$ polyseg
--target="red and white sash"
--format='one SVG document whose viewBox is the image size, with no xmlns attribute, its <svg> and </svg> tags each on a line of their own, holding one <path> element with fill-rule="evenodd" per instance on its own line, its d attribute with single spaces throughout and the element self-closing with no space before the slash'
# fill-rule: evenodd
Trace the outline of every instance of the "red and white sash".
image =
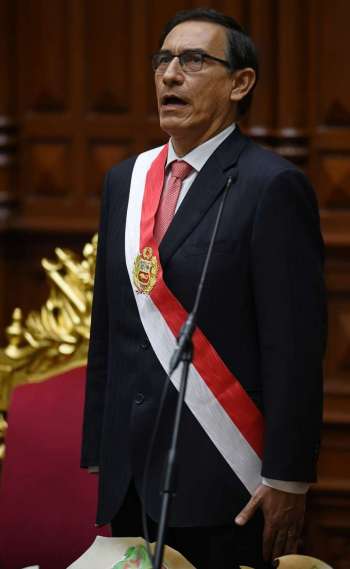
<svg viewBox="0 0 350 569">
<path fill-rule="evenodd" d="M 188 314 L 177 299 L 164 283 L 157 245 L 153 237 L 154 223 L 164 181 L 164 172 L 168 149 L 167 145 L 141 154 L 136 160 L 132 174 L 126 224 L 125 245 L 126 262 L 141 321 L 154 351 L 165 371 L 168 371 L 171 356 L 176 346 L 176 338 L 182 325 Z M 261 482 L 261 462 L 263 442 L 263 417 L 258 409 L 201 331 L 197 327 L 193 337 L 194 350 L 193 363 L 190 367 L 186 399 L 186 404 L 229 465 L 251 494 Z M 135 264 L 135 260 L 146 247 L 152 249 L 152 255 L 157 259 L 158 269 L 156 283 L 148 294 L 141 294 L 136 288 L 133 275 Z M 179 389 L 181 366 L 172 375 L 171 382 Z"/>
</svg>

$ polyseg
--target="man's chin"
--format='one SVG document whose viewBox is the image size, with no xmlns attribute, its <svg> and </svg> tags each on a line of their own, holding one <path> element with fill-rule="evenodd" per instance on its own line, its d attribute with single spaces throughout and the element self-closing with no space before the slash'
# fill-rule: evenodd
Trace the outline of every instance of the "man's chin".
<svg viewBox="0 0 350 569">
<path fill-rule="evenodd" d="M 183 134 L 188 128 L 184 122 L 177 117 L 173 116 L 168 116 L 164 117 L 160 116 L 159 120 L 160 128 L 170 136 L 175 136 L 179 134 Z"/>
</svg>

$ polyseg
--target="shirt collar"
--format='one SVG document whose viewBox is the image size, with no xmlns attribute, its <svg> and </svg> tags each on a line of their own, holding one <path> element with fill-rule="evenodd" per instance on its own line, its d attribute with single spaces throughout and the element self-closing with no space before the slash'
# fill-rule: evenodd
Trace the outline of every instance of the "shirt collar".
<svg viewBox="0 0 350 569">
<path fill-rule="evenodd" d="M 218 134 L 211 138 L 192 150 L 184 156 L 178 157 L 173 147 L 172 140 L 169 141 L 167 162 L 166 163 L 166 168 L 172 162 L 176 160 L 183 160 L 192 166 L 193 169 L 199 172 L 209 158 L 223 141 L 235 130 L 236 125 L 233 123 Z"/>
</svg>

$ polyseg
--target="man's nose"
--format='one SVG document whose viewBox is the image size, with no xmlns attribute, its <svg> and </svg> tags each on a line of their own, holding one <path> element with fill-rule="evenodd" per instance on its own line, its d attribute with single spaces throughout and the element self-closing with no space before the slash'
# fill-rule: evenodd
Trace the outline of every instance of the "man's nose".
<svg viewBox="0 0 350 569">
<path fill-rule="evenodd" d="M 184 78 L 184 74 L 178 57 L 174 57 L 170 62 L 163 74 L 163 82 L 166 84 L 178 83 L 182 83 Z"/>
</svg>

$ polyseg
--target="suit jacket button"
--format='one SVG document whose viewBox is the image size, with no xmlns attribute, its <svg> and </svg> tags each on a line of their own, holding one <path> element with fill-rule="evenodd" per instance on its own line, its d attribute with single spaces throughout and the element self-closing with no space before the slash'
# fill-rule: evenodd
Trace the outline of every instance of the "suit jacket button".
<svg viewBox="0 0 350 569">
<path fill-rule="evenodd" d="M 135 398 L 135 402 L 137 405 L 141 405 L 144 401 L 145 397 L 143 393 L 137 393 Z"/>
<path fill-rule="evenodd" d="M 140 347 L 142 350 L 146 350 L 148 349 L 150 345 L 148 341 L 146 339 L 146 341 L 141 343 L 140 346 Z"/>
</svg>

